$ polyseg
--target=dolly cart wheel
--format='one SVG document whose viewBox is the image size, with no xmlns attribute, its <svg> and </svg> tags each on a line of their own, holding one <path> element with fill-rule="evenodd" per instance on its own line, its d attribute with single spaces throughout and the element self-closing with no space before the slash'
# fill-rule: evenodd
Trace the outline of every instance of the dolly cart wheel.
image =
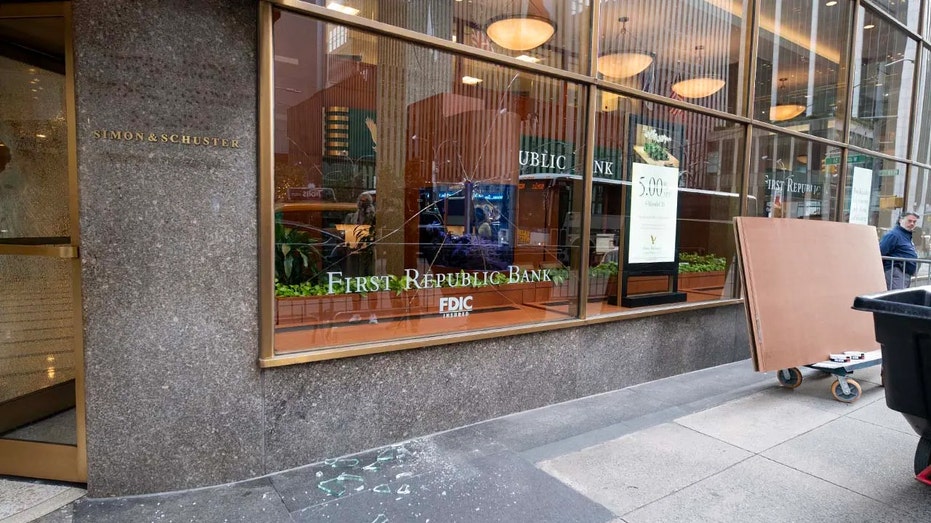
<svg viewBox="0 0 931 523">
<path fill-rule="evenodd" d="M 777 378 L 781 386 L 794 389 L 801 385 L 802 381 L 802 375 L 799 369 L 795 367 L 792 368 L 784 369 L 777 371 Z"/>
<path fill-rule="evenodd" d="M 860 384 L 853 379 L 847 378 L 844 376 L 837 376 L 837 380 L 831 384 L 831 391 L 833 396 L 839 401 L 846 403 L 851 403 L 857 400 L 861 395 L 862 390 Z"/>
<path fill-rule="evenodd" d="M 931 439 L 922 437 L 920 440 L 916 450 L 914 461 L 914 466 L 915 474 L 917 475 L 923 471 L 931 465 Z"/>
</svg>

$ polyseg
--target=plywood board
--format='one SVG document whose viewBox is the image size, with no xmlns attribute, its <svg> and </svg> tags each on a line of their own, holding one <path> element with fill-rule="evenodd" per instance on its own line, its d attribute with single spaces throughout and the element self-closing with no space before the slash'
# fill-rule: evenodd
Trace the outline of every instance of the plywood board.
<svg viewBox="0 0 931 523">
<path fill-rule="evenodd" d="M 757 371 L 773 371 L 827 360 L 829 354 L 850 350 L 869 351 L 879 348 L 874 335 L 872 315 L 851 309 L 855 296 L 885 291 L 885 281 L 876 232 L 873 226 L 809 220 L 738 217 L 734 221 L 754 365 Z"/>
</svg>

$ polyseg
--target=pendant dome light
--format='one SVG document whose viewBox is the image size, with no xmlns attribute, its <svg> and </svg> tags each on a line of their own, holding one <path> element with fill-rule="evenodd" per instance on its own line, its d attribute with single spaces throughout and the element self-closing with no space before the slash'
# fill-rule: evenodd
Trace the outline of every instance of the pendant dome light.
<svg viewBox="0 0 931 523">
<path fill-rule="evenodd" d="M 598 56 L 597 61 L 597 70 L 604 76 L 617 79 L 632 77 L 644 71 L 653 63 L 653 55 L 637 50 L 632 38 L 627 31 L 626 27 L 629 17 L 623 16 L 618 19 L 622 26 L 612 45 L 608 48 L 606 53 Z"/>
<path fill-rule="evenodd" d="M 806 106 L 792 103 L 786 99 L 784 94 L 783 99 L 780 103 L 778 92 L 784 92 L 786 88 L 785 84 L 787 77 L 779 78 L 780 86 L 777 91 L 777 103 L 771 107 L 769 116 L 771 121 L 777 122 L 790 120 L 800 115 L 806 110 Z"/>
<path fill-rule="evenodd" d="M 485 32 L 492 41 L 503 48 L 514 51 L 524 51 L 536 48 L 548 41 L 556 31 L 556 26 L 542 4 L 542 0 L 518 0 L 511 4 L 510 12 L 492 18 L 486 25 Z"/>
<path fill-rule="evenodd" d="M 672 90 L 679 96 L 686 99 L 695 99 L 708 97 L 716 93 L 722 89 L 725 84 L 724 80 L 715 76 L 706 73 L 701 52 L 704 48 L 700 45 L 695 47 L 696 55 L 694 72 L 697 73 L 693 77 L 676 82 L 672 86 Z"/>
</svg>

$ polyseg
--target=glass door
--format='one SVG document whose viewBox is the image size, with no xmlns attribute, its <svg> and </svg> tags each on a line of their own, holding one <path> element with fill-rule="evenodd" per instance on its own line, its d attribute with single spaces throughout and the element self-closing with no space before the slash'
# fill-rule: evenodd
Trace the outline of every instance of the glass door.
<svg viewBox="0 0 931 523">
<path fill-rule="evenodd" d="M 86 481 L 84 430 L 82 330 L 74 127 L 73 80 L 70 38 L 70 6 L 66 3 L 0 4 L 0 201 L 0 399 L 0 474 L 15 475 L 81 482 Z"/>
</svg>

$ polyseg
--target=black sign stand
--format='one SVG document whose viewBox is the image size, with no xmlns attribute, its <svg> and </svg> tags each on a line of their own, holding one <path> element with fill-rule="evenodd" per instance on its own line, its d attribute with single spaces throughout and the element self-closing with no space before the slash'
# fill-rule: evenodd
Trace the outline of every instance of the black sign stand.
<svg viewBox="0 0 931 523">
<path fill-rule="evenodd" d="M 678 291 L 678 263 L 631 264 L 625 263 L 621 283 L 621 305 L 625 307 L 635 307 L 682 302 L 686 301 L 688 294 Z M 639 276 L 665 276 L 669 278 L 668 291 L 628 295 L 628 278 Z"/>
<path fill-rule="evenodd" d="M 674 243 L 674 257 L 671 262 L 629 263 L 630 247 L 630 211 L 633 185 L 625 187 L 627 195 L 624 199 L 626 210 L 623 266 L 621 272 L 621 305 L 625 307 L 637 307 L 662 304 L 684 302 L 688 294 L 678 291 L 678 271 L 679 265 L 678 236 L 679 232 L 677 225 Z M 634 151 L 638 135 L 642 130 L 652 128 L 674 138 L 672 150 L 678 153 L 681 161 L 685 161 L 684 146 L 681 126 L 667 122 L 650 120 L 636 115 L 630 115 L 627 132 L 628 140 L 628 151 Z M 668 278 L 668 284 L 665 291 L 629 295 L 629 278 L 643 276 L 664 276 Z M 635 154 L 631 153 L 625 165 L 628 177 L 632 177 L 632 168 Z"/>
<path fill-rule="evenodd" d="M 678 236 L 679 232 L 677 226 L 674 242 L 674 258 L 671 262 L 629 263 L 630 245 L 630 222 L 629 215 L 626 220 L 623 267 L 621 273 L 621 305 L 625 307 L 636 307 L 672 303 L 685 302 L 688 294 L 678 291 L 678 277 L 679 261 Z M 628 281 L 630 277 L 639 277 L 642 276 L 666 276 L 668 280 L 667 290 L 661 292 L 645 293 L 629 295 L 628 290 Z M 631 191 L 627 190 L 627 209 L 630 210 Z"/>
</svg>

